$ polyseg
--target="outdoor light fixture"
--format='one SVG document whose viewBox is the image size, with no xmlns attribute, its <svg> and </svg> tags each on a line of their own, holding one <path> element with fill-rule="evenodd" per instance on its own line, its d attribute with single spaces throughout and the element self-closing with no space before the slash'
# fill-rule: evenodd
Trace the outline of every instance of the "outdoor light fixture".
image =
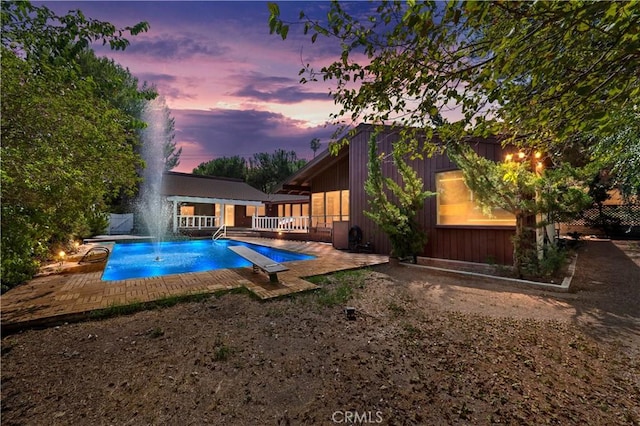
<svg viewBox="0 0 640 426">
<path fill-rule="evenodd" d="M 507 154 L 505 158 L 505 159 L 507 162 L 512 161 L 513 157 L 513 155 L 511 154 Z"/>
<path fill-rule="evenodd" d="M 524 159 L 525 155 L 525 153 L 521 151 L 521 152 L 518 153 L 518 158 L 520 159 Z"/>
<path fill-rule="evenodd" d="M 354 320 L 356 319 L 355 312 L 355 308 L 353 307 L 346 307 L 344 311 L 348 320 Z"/>
<path fill-rule="evenodd" d="M 64 261 L 65 255 L 66 257 L 66 253 L 64 251 L 60 251 L 58 254 L 60 259 L 60 265 L 62 265 Z"/>
</svg>

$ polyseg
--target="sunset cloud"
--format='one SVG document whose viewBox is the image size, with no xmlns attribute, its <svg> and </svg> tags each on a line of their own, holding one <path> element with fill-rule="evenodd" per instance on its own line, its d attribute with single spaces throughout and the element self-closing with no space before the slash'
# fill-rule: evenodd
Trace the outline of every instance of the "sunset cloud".
<svg viewBox="0 0 640 426">
<path fill-rule="evenodd" d="M 197 165 L 216 157 L 237 155 L 249 157 L 258 152 L 272 152 L 279 148 L 296 151 L 299 158 L 312 158 L 313 154 L 309 146 L 311 139 L 320 138 L 325 148 L 335 128 L 324 126 L 337 108 L 329 94 L 330 82 L 300 85 L 298 71 L 308 63 L 315 67 L 323 66 L 340 57 L 340 47 L 337 41 L 321 37 L 314 44 L 299 31 L 292 29 L 286 42 L 276 35 L 270 35 L 268 23 L 269 13 L 266 2 L 196 1 L 143 1 L 79 2 L 51 1 L 33 3 L 47 6 L 59 14 L 79 8 L 87 17 L 110 22 L 119 27 L 129 26 L 141 21 L 148 21 L 150 31 L 129 38 L 131 45 L 124 51 L 111 51 L 100 45 L 94 46 L 97 54 L 111 58 L 129 70 L 142 83 L 152 84 L 165 99 L 175 121 L 176 143 L 182 150 L 181 163 L 176 171 L 189 172 Z M 296 21 L 301 10 L 305 9 L 311 16 L 324 17 L 330 5 L 325 2 L 281 2 L 282 19 Z M 366 3 L 344 3 L 348 8 L 370 8 Z"/>
<path fill-rule="evenodd" d="M 198 34 L 163 34 L 162 36 L 148 40 L 143 39 L 132 44 L 127 49 L 127 53 L 144 57 L 150 57 L 160 61 L 171 61 L 188 59 L 200 55 L 204 56 L 222 58 L 232 50 L 230 48 L 214 41 L 207 40 L 206 42 L 198 40 Z"/>
</svg>

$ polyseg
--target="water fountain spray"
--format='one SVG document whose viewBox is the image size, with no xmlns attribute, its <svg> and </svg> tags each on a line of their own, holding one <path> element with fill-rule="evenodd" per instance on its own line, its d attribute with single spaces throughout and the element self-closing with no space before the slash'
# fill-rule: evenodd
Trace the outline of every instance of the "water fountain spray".
<svg viewBox="0 0 640 426">
<path fill-rule="evenodd" d="M 160 242 L 166 237 L 170 215 L 170 207 L 162 195 L 162 179 L 165 166 L 164 147 L 168 133 L 168 122 L 165 115 L 165 105 L 162 99 L 157 98 L 147 102 L 143 111 L 142 118 L 147 124 L 141 135 L 142 143 L 142 149 L 141 154 L 146 166 L 142 174 L 143 179 L 137 203 L 138 212 L 149 234 L 156 243 L 155 261 L 161 261 Z"/>
</svg>

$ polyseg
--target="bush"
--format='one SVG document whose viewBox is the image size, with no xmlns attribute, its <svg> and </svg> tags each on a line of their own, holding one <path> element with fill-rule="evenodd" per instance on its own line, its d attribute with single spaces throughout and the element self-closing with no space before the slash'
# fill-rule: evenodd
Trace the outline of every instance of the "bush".
<svg viewBox="0 0 640 426">
<path fill-rule="evenodd" d="M 45 259 L 47 254 L 47 248 L 38 242 L 38 228 L 29 223 L 28 218 L 24 215 L 18 215 L 10 208 L 2 208 L 2 229 L 0 255 L 1 255 L 0 269 L 1 291 L 5 291 L 32 278 L 38 270 L 41 260 Z"/>
<path fill-rule="evenodd" d="M 559 271 L 566 264 L 567 258 L 567 251 L 556 244 L 548 244 L 543 249 L 543 255 L 542 259 L 538 259 L 538 251 L 532 250 L 527 256 L 527 260 L 524 264 L 526 274 L 535 277 L 548 277 Z"/>
<path fill-rule="evenodd" d="M 109 215 L 108 213 L 96 211 L 95 209 L 90 209 L 86 215 L 86 222 L 90 235 L 85 235 L 88 237 L 97 235 L 102 234 L 106 231 L 109 225 Z"/>
</svg>

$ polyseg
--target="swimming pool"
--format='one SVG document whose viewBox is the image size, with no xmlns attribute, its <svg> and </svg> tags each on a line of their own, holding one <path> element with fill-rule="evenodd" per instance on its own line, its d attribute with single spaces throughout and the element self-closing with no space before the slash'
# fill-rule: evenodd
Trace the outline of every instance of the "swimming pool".
<svg viewBox="0 0 640 426">
<path fill-rule="evenodd" d="M 252 264 L 228 249 L 229 246 L 246 246 L 272 259 L 276 262 L 284 262 L 314 259 L 314 256 L 298 253 L 232 240 L 191 240 L 183 241 L 152 243 L 115 243 L 102 276 L 102 281 L 107 281 L 154 277 L 175 274 L 206 271 L 219 269 L 238 268 L 250 266 Z"/>
</svg>

